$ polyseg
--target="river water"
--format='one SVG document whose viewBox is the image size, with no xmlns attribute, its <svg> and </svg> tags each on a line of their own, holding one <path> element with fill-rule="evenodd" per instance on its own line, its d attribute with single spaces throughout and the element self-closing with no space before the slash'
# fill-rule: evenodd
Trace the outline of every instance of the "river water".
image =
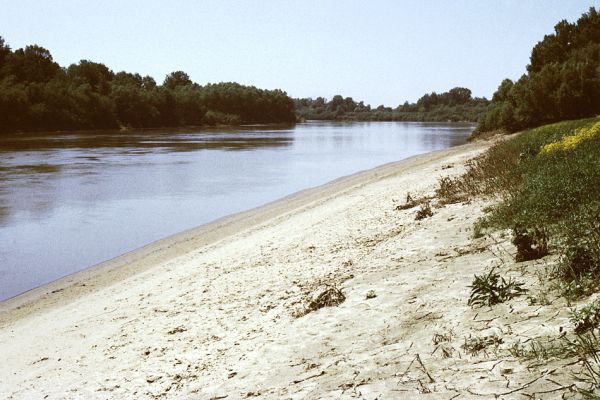
<svg viewBox="0 0 600 400">
<path fill-rule="evenodd" d="M 252 208 L 300 190 L 385 163 L 464 143 L 474 126 L 470 124 L 443 123 L 361 122 L 354 123 L 309 122 L 288 126 L 255 126 L 227 129 L 114 132 L 48 133 L 0 135 L 0 301 L 173 234 L 217 219 L 226 215 Z"/>
</svg>

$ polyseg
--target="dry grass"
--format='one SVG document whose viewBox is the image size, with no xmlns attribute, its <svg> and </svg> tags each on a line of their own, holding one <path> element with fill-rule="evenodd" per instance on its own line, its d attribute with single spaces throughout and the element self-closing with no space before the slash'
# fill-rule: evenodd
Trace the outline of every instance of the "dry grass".
<svg viewBox="0 0 600 400">
<path fill-rule="evenodd" d="M 301 310 L 295 313 L 294 316 L 298 318 L 325 307 L 330 307 L 337 306 L 345 301 L 346 297 L 341 290 L 334 286 L 325 285 L 325 287 L 320 289 L 308 299 L 306 306 Z"/>
</svg>

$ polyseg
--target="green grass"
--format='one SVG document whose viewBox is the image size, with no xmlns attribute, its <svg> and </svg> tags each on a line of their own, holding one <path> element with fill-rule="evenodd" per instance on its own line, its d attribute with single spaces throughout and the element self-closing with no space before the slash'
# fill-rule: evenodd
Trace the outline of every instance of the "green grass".
<svg viewBox="0 0 600 400">
<path fill-rule="evenodd" d="M 497 204 L 488 209 L 485 217 L 477 223 L 475 231 L 482 232 L 492 229 L 512 229 L 514 233 L 523 232 L 541 232 L 547 237 L 549 249 L 559 255 L 559 262 L 553 274 L 565 296 L 573 298 L 597 291 L 600 285 L 600 134 L 589 136 L 571 148 L 552 151 L 541 151 L 544 146 L 575 134 L 583 129 L 591 130 L 594 125 L 600 121 L 599 117 L 547 125 L 526 131 L 510 139 L 492 146 L 486 153 L 470 162 L 464 175 L 449 181 L 441 182 L 437 193 L 442 202 L 450 203 L 478 196 L 498 198 Z"/>
</svg>

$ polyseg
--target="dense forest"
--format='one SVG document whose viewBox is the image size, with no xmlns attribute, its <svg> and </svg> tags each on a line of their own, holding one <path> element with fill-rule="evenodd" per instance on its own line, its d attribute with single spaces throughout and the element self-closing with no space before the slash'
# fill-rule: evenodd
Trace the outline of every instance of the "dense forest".
<svg viewBox="0 0 600 400">
<path fill-rule="evenodd" d="M 555 33 L 546 36 L 533 48 L 526 74 L 515 82 L 505 79 L 494 94 L 490 106 L 480 122 L 477 131 L 481 132 L 499 129 L 512 132 L 556 121 L 594 116 L 600 113 L 600 15 L 596 9 L 592 7 L 589 12 L 582 15 L 576 23 L 570 23 L 565 20 L 560 21 L 555 27 Z"/>
<path fill-rule="evenodd" d="M 347 120 L 370 121 L 469 121 L 476 122 L 485 112 L 489 102 L 486 98 L 472 98 L 470 89 L 457 87 L 440 94 L 433 92 L 423 96 L 415 103 L 404 103 L 395 108 L 380 106 L 373 108 L 369 105 L 365 105 L 363 101 L 357 102 L 350 97 L 345 98 L 340 95 L 336 95 L 329 101 L 320 96 L 315 99 L 307 98 L 295 99 L 296 113 L 299 118 L 307 120 Z"/>
<path fill-rule="evenodd" d="M 57 65 L 48 49 L 35 45 L 13 51 L 0 36 L 0 131 L 8 132 L 17 131 L 91 129 L 170 127 L 190 125 L 295 122 L 294 101 L 282 90 L 264 90 L 235 83 L 220 83 L 201 86 L 191 81 L 186 72 L 178 71 L 168 74 L 160 86 L 152 77 L 126 72 L 114 72 L 103 64 L 84 60 L 65 68 Z"/>
</svg>

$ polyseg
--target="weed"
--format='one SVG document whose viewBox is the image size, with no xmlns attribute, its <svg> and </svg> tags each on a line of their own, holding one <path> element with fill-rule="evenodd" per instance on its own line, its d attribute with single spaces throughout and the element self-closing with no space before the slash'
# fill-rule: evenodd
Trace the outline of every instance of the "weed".
<svg viewBox="0 0 600 400">
<path fill-rule="evenodd" d="M 419 204 L 419 202 L 413 198 L 410 193 L 407 193 L 405 203 L 401 205 L 396 206 L 396 210 L 401 211 L 399 210 L 404 210 L 412 208 Z"/>
<path fill-rule="evenodd" d="M 438 187 L 436 190 L 436 195 L 442 204 L 451 204 L 461 202 L 467 199 L 467 196 L 462 186 L 462 182 L 459 178 L 441 177 L 438 182 Z"/>
<path fill-rule="evenodd" d="M 510 277 L 508 281 L 495 272 L 495 268 L 492 268 L 487 275 L 475 275 L 471 287 L 471 292 L 468 305 L 473 306 L 491 306 L 509 300 L 522 294 L 527 290 L 523 288 L 523 284 L 515 281 Z"/>
<path fill-rule="evenodd" d="M 417 212 L 415 218 L 415 220 L 420 220 L 433 216 L 433 213 L 429 202 L 427 202 L 422 204 L 420 208 Z"/>
<path fill-rule="evenodd" d="M 320 291 L 318 295 L 312 297 L 308 302 L 305 308 L 294 313 L 294 317 L 298 318 L 324 307 L 330 307 L 337 306 L 345 301 L 346 297 L 341 290 L 334 286 L 326 285 L 324 290 Z"/>
<path fill-rule="evenodd" d="M 561 359 L 576 355 L 575 350 L 569 341 L 565 339 L 541 339 L 539 338 L 531 340 L 526 346 L 517 340 L 509 349 L 510 354 L 514 357 L 527 361 L 537 361 L 543 364 L 552 359 Z"/>
<path fill-rule="evenodd" d="M 572 340 L 567 341 L 582 364 L 580 372 L 574 376 L 581 382 L 587 385 L 587 389 L 580 389 L 582 393 L 587 397 L 596 398 L 600 397 L 600 339 L 593 329 L 585 334 L 578 335 Z"/>
<path fill-rule="evenodd" d="M 452 331 L 443 334 L 437 333 L 433 334 L 432 341 L 433 345 L 437 345 L 444 342 L 449 342 L 452 338 Z"/>
<path fill-rule="evenodd" d="M 600 325 L 600 299 L 598 299 L 578 310 L 573 310 L 571 313 L 570 319 L 574 327 L 575 333 L 580 334 L 592 330 Z"/>
<path fill-rule="evenodd" d="M 530 306 L 536 305 L 540 305 L 545 306 L 552 304 L 548 297 L 546 291 L 542 290 L 540 290 L 535 293 L 530 293 L 527 297 Z"/>
<path fill-rule="evenodd" d="M 465 338 L 464 344 L 460 346 L 470 355 L 474 356 L 478 354 L 482 351 L 486 354 L 486 350 L 493 345 L 496 350 L 498 346 L 503 343 L 503 339 L 496 335 L 488 335 L 490 336 L 485 336 Z"/>
</svg>

